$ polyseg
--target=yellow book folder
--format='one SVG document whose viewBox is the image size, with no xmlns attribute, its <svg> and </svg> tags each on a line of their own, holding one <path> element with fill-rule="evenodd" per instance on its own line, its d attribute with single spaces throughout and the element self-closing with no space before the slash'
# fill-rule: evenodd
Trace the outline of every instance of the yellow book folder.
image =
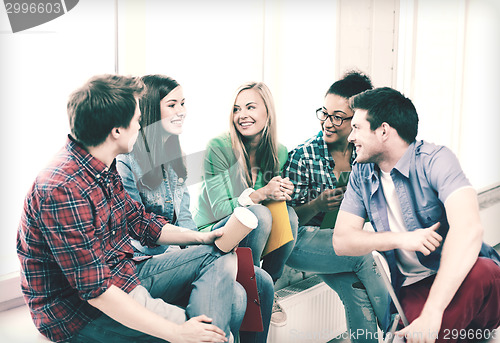
<svg viewBox="0 0 500 343">
<path fill-rule="evenodd" d="M 273 251 L 277 249 L 287 243 L 293 240 L 293 236 L 290 223 L 289 218 L 287 207 L 285 201 L 271 201 L 265 205 L 271 212 L 273 220 L 271 232 L 266 245 L 262 254 L 264 256 Z"/>
</svg>

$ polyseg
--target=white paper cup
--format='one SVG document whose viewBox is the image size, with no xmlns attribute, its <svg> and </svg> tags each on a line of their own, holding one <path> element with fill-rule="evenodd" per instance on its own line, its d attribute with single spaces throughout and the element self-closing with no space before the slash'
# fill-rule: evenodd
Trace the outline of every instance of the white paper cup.
<svg viewBox="0 0 500 343">
<path fill-rule="evenodd" d="M 227 222 L 222 229 L 223 231 L 223 235 L 215 240 L 215 244 L 221 251 L 226 252 L 232 251 L 244 237 L 246 237 L 251 231 L 257 227 L 258 223 L 258 219 L 251 211 L 246 208 L 241 207 L 237 207 Z"/>
</svg>

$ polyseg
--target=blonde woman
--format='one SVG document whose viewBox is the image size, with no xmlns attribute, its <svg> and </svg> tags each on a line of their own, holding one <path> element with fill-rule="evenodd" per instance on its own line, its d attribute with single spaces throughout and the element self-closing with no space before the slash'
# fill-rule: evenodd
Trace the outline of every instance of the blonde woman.
<svg viewBox="0 0 500 343">
<path fill-rule="evenodd" d="M 281 171 L 287 159 L 287 149 L 276 141 L 276 115 L 272 96 L 267 86 L 259 81 L 245 84 L 238 88 L 230 115 L 229 132 L 214 138 L 208 143 L 204 167 L 204 180 L 197 210 L 194 218 L 199 228 L 215 229 L 222 226 L 237 206 L 246 206 L 259 218 L 259 225 L 241 242 L 239 246 L 251 247 L 255 265 L 260 265 L 261 256 L 271 230 L 272 218 L 270 211 L 263 204 L 270 201 L 280 201 L 289 200 L 293 190 L 293 185 L 288 178 L 281 178 Z M 295 240 L 263 257 L 263 267 L 271 276 L 274 283 L 281 276 L 285 263 L 295 244 Z M 280 326 L 286 324 L 286 315 L 275 300 L 271 320 L 273 324 Z M 294 238 L 296 238 L 298 219 L 293 209 L 288 207 L 289 218 Z"/>
</svg>

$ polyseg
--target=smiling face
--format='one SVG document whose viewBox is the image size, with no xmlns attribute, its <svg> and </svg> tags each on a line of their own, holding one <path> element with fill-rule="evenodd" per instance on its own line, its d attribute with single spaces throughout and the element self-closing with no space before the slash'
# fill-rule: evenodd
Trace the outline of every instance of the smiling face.
<svg viewBox="0 0 500 343">
<path fill-rule="evenodd" d="M 355 160 L 359 163 L 378 163 L 383 160 L 383 144 L 379 134 L 382 129 L 380 127 L 373 131 L 371 130 L 370 123 L 367 119 L 368 111 L 359 109 L 354 112 L 355 113 L 351 123 L 352 127 L 352 130 L 348 138 L 349 142 L 353 143 L 355 147 L 357 156 Z"/>
<path fill-rule="evenodd" d="M 241 135 L 248 139 L 259 139 L 268 119 L 268 113 L 264 101 L 258 92 L 252 89 L 246 89 L 241 91 L 236 98 L 233 110 L 233 122 L 236 129 Z"/>
<path fill-rule="evenodd" d="M 324 139 L 327 144 L 333 144 L 343 142 L 345 142 L 351 130 L 350 125 L 350 120 L 344 120 L 340 126 L 333 125 L 333 124 L 329 117 L 327 120 L 321 123 Z M 327 94 L 324 100 L 324 106 L 323 110 L 330 115 L 335 115 L 344 118 L 349 118 L 353 116 L 353 112 L 348 105 L 348 99 L 335 94 Z"/>
<path fill-rule="evenodd" d="M 178 86 L 169 93 L 160 101 L 161 119 L 162 125 L 165 131 L 170 134 L 175 135 L 179 135 L 182 133 L 183 129 L 184 120 L 186 116 L 186 111 L 184 103 L 185 101 L 183 94 L 182 86 Z"/>
</svg>

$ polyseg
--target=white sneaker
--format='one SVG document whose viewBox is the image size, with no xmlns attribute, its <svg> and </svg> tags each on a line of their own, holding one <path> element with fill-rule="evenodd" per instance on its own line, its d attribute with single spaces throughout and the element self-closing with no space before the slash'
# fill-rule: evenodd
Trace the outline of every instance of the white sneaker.
<svg viewBox="0 0 500 343">
<path fill-rule="evenodd" d="M 278 298 L 276 294 L 275 293 L 274 297 L 272 313 L 271 318 L 271 324 L 278 327 L 285 326 L 287 322 L 287 315 L 283 308 L 282 308 L 278 302 Z"/>
</svg>

